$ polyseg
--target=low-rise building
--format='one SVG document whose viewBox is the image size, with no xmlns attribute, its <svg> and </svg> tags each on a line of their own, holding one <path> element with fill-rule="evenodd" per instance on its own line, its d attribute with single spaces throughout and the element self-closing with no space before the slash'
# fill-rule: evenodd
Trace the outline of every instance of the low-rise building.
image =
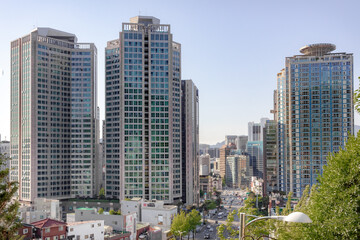
<svg viewBox="0 0 360 240">
<path fill-rule="evenodd" d="M 87 240 L 85 239 L 94 240 L 100 240 L 104 239 L 105 234 L 104 227 L 104 220 L 91 220 L 93 221 L 89 221 L 75 222 L 67 223 L 68 234 L 68 239 L 81 240 Z"/>
<path fill-rule="evenodd" d="M 34 226 L 30 224 L 22 223 L 22 225 L 18 230 L 18 235 L 22 237 L 21 239 L 24 240 L 29 240 L 33 239 L 34 236 L 33 233 Z"/>
<path fill-rule="evenodd" d="M 21 205 L 18 212 L 19 212 L 19 216 L 22 220 L 22 222 L 26 223 L 30 224 L 28 223 L 39 221 L 48 218 L 61 221 L 61 211 L 59 203 L 59 200 L 42 198 L 35 198 L 33 202 L 32 203 L 26 202 L 21 203 Z"/>
<path fill-rule="evenodd" d="M 86 198 L 76 198 L 72 199 L 68 199 L 60 200 L 60 207 L 62 211 L 62 220 L 66 220 L 68 212 L 69 213 L 74 213 L 76 208 L 96 208 L 98 211 L 101 207 L 104 211 L 108 211 L 113 210 L 118 211 L 120 208 L 120 201 L 117 199 L 106 199 Z"/>
<path fill-rule="evenodd" d="M 64 222 L 59 221 L 52 219 L 48 218 L 43 220 L 31 223 L 31 225 L 33 225 L 35 229 L 34 230 L 35 235 L 34 239 L 49 240 L 59 240 L 66 239 L 67 234 L 66 229 L 66 223 Z"/>
<path fill-rule="evenodd" d="M 256 177 L 251 177 L 251 183 L 250 185 L 252 193 L 253 191 L 256 195 L 260 195 L 263 196 L 263 189 L 264 191 L 263 182 L 264 182 L 263 179 L 259 178 L 259 179 Z"/>
<path fill-rule="evenodd" d="M 136 235 L 136 226 L 137 222 L 136 213 L 127 214 L 119 215 L 112 215 L 108 213 L 110 212 L 104 212 L 100 214 L 95 208 L 79 208 L 75 210 L 75 222 L 82 221 L 99 220 L 103 220 L 105 225 L 110 226 L 116 231 L 121 232 L 130 232 L 130 239 L 135 239 Z"/>
<path fill-rule="evenodd" d="M 136 213 L 137 214 L 137 218 L 140 222 L 141 220 L 141 205 L 143 201 L 143 199 L 141 198 L 134 198 L 130 199 L 127 199 L 121 200 L 121 213 L 124 214 Z"/>
<path fill-rule="evenodd" d="M 149 224 L 152 226 L 158 226 L 164 230 L 170 229 L 172 220 L 175 216 L 177 213 L 177 206 L 173 205 L 164 205 L 164 201 L 157 201 L 145 202 L 145 200 L 142 204 L 141 211 L 141 217 L 142 215 L 141 222 L 151 223 Z"/>
<path fill-rule="evenodd" d="M 209 179 L 209 189 L 214 189 L 214 187 L 217 191 L 221 191 L 222 189 L 222 179 L 220 175 L 221 174 L 213 174 Z"/>
</svg>

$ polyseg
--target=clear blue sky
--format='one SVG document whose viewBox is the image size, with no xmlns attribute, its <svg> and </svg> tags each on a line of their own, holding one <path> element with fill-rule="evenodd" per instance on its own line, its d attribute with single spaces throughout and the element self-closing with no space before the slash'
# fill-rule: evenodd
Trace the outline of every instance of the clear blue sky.
<svg viewBox="0 0 360 240">
<path fill-rule="evenodd" d="M 50 27 L 76 34 L 80 42 L 94 42 L 98 49 L 99 105 L 101 109 L 101 118 L 104 119 L 104 50 L 107 41 L 117 38 L 123 22 L 128 22 L 130 17 L 138 15 L 150 15 L 159 18 L 162 23 L 170 24 L 174 39 L 182 44 L 182 79 L 193 79 L 200 92 L 200 142 L 212 144 L 223 140 L 225 135 L 234 134 L 247 134 L 247 122 L 252 121 L 258 122 L 262 116 L 272 118 L 271 112 L 273 101 L 273 91 L 276 87 L 276 74 L 284 67 L 285 57 L 299 54 L 298 48 L 310 43 L 327 42 L 336 44 L 338 52 L 354 53 L 354 89 L 359 87 L 358 77 L 360 73 L 359 59 L 360 41 L 360 1 L 335 1 L 331 0 L 315 1 L 289 1 L 249 0 L 245 1 L 207 0 L 164 1 L 145 0 L 117 1 L 111 0 L 97 1 L 73 0 L 51 1 L 3 1 L 0 6 L 0 86 L 1 104 L 0 133 L 9 139 L 10 133 L 10 41 L 26 34 L 36 27 Z M 360 124 L 359 115 L 355 119 L 355 124 Z"/>
</svg>

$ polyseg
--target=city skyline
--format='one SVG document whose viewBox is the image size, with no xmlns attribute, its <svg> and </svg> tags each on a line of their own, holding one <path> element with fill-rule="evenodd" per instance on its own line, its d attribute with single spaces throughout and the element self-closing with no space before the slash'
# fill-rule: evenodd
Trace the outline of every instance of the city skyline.
<svg viewBox="0 0 360 240">
<path fill-rule="evenodd" d="M 199 1 L 195 3 L 185 1 L 177 5 L 178 11 L 173 11 L 174 6 L 156 1 L 149 3 L 140 0 L 135 3 L 122 3 L 110 2 L 106 4 L 96 3 L 87 7 L 82 1 L 62 5 L 40 1 L 35 6 L 24 1 L 21 8 L 12 3 L 3 4 L 3 11 L 0 18 L 5 33 L 0 40 L 0 86 L 3 99 L 2 107 L 3 117 L 0 122 L 0 133 L 10 141 L 10 42 L 20 36 L 24 35 L 37 27 L 49 27 L 76 34 L 80 42 L 94 42 L 98 50 L 98 60 L 99 104 L 102 121 L 105 113 L 105 96 L 104 49 L 108 40 L 117 38 L 116 33 L 120 31 L 122 22 L 127 22 L 129 18 L 135 15 L 150 15 L 161 19 L 163 24 L 171 24 L 172 32 L 176 32 L 176 40 L 182 43 L 182 79 L 193 79 L 200 90 L 200 143 L 214 144 L 223 140 L 225 135 L 246 135 L 248 123 L 264 117 L 272 118 L 271 113 L 273 92 L 276 88 L 276 75 L 284 65 L 284 57 L 298 55 L 298 49 L 308 44 L 323 42 L 330 42 L 337 46 L 336 52 L 354 53 L 354 89 L 359 89 L 359 65 L 357 59 L 359 49 L 360 35 L 355 28 L 360 19 L 356 11 L 359 3 L 352 1 L 348 4 L 327 0 L 327 4 L 311 2 L 311 9 L 305 1 L 302 5 L 285 2 L 277 4 L 261 1 L 254 3 L 231 1 L 227 4 Z M 53 9 L 71 15 L 65 19 L 53 13 Z M 355 114 L 355 124 L 359 124 L 359 115 Z M 182 17 L 185 10 L 188 18 Z M 86 11 L 80 11 L 85 7 Z M 18 13 L 15 18 L 14 12 Z"/>
</svg>

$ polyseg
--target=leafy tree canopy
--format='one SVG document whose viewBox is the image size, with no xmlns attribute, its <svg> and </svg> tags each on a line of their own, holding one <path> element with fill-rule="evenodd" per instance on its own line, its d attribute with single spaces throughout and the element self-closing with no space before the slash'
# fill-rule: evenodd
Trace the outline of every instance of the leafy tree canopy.
<svg viewBox="0 0 360 240">
<path fill-rule="evenodd" d="M 9 168 L 0 171 L 0 239 L 19 239 L 19 236 L 17 236 L 18 229 L 21 227 L 21 223 L 20 219 L 18 219 L 17 215 L 20 204 L 17 199 L 13 198 L 16 194 L 18 187 L 17 183 L 9 180 Z M 0 154 L 0 167 L 4 165 L 7 158 L 2 154 Z"/>
</svg>

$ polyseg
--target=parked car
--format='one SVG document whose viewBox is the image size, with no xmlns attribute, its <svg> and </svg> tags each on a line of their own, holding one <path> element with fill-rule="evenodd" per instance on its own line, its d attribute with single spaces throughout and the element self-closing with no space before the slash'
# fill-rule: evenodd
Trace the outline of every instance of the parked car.
<svg viewBox="0 0 360 240">
<path fill-rule="evenodd" d="M 212 227 L 209 225 L 207 225 L 207 229 L 210 229 Z"/>
<path fill-rule="evenodd" d="M 204 239 L 210 239 L 210 234 L 209 233 L 205 233 L 204 235 Z"/>
<path fill-rule="evenodd" d="M 210 227 L 209 232 L 213 232 L 214 230 L 215 229 L 211 228 Z"/>
</svg>

